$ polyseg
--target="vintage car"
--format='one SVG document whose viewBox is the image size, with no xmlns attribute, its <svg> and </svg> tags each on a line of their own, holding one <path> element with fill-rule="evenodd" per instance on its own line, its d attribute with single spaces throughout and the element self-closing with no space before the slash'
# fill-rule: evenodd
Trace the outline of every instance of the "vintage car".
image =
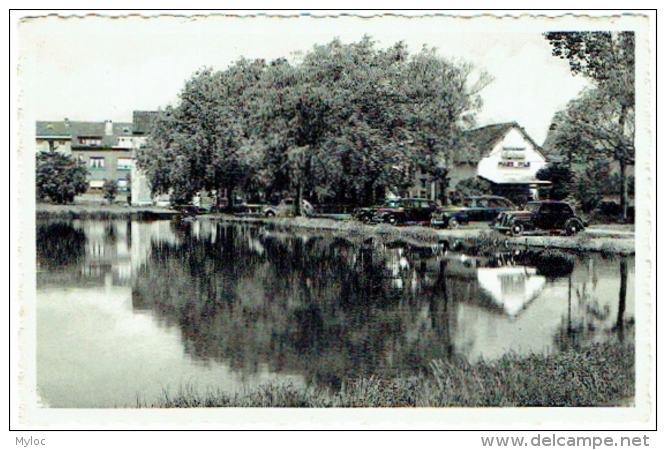
<svg viewBox="0 0 666 450">
<path fill-rule="evenodd" d="M 432 213 L 430 222 L 431 226 L 439 228 L 446 228 L 453 229 L 457 228 L 462 224 L 467 224 L 469 221 L 465 208 L 456 206 L 450 206 L 446 207 L 441 207 Z"/>
<path fill-rule="evenodd" d="M 509 200 L 503 197 L 497 196 L 489 196 L 471 196 L 466 198 L 463 203 L 463 207 L 468 221 L 473 222 L 488 222 L 493 223 L 501 212 L 508 211 L 513 211 L 518 208 Z"/>
<path fill-rule="evenodd" d="M 291 198 L 287 198 L 280 201 L 279 205 L 269 205 L 265 206 L 262 213 L 264 217 L 271 218 L 269 217 L 274 217 L 295 216 L 295 212 L 296 200 Z M 304 215 L 309 217 L 314 215 L 314 207 L 306 200 L 302 200 L 302 211 Z"/>
<path fill-rule="evenodd" d="M 519 236 L 526 232 L 543 232 L 564 234 L 568 236 L 574 235 L 584 230 L 587 224 L 583 219 L 577 216 L 572 206 L 565 202 L 557 201 L 535 201 L 528 203 L 523 211 L 507 211 L 500 213 L 494 225 L 494 229 L 515 236 Z"/>
<path fill-rule="evenodd" d="M 465 198 L 460 206 L 451 206 L 439 208 L 433 215 L 431 221 L 431 225 L 435 227 L 456 228 L 462 224 L 466 224 L 470 222 L 487 222 L 492 226 L 500 213 L 504 211 L 516 210 L 517 208 L 512 202 L 502 196 L 472 196 Z"/>
<path fill-rule="evenodd" d="M 389 198 L 381 205 L 377 205 L 366 207 L 360 207 L 355 209 L 353 213 L 353 217 L 358 220 L 364 223 L 370 223 L 377 212 L 381 208 L 398 208 L 400 205 L 402 199 L 398 198 Z"/>
<path fill-rule="evenodd" d="M 377 209 L 372 219 L 372 223 L 387 223 L 392 225 L 409 224 L 429 224 L 430 222 L 432 213 L 437 210 L 437 204 L 430 200 L 423 198 L 405 198 L 400 201 L 399 206 L 384 206 Z"/>
</svg>

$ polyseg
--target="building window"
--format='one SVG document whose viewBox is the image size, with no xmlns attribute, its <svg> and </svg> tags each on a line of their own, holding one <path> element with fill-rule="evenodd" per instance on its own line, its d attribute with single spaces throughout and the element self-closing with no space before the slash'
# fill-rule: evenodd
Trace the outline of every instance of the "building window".
<svg viewBox="0 0 666 450">
<path fill-rule="evenodd" d="M 513 147 L 503 147 L 502 152 L 502 159 L 513 160 L 524 160 L 526 157 L 526 153 L 525 148 Z"/>
<path fill-rule="evenodd" d="M 121 192 L 127 192 L 128 190 L 128 184 L 129 186 L 128 180 L 124 178 L 121 178 L 117 180 L 118 190 Z"/>
<path fill-rule="evenodd" d="M 79 144 L 83 146 L 101 146 L 102 141 L 100 137 L 79 137 L 78 140 L 79 140 Z"/>
<path fill-rule="evenodd" d="M 131 148 L 133 143 L 132 138 L 130 137 L 120 137 L 118 142 L 118 146 L 120 147 Z"/>
<path fill-rule="evenodd" d="M 105 161 L 104 157 L 91 157 L 90 160 L 90 168 L 93 169 L 103 169 L 105 166 Z"/>
<path fill-rule="evenodd" d="M 132 166 L 132 159 L 130 158 L 124 158 L 122 157 L 117 159 L 117 170 L 131 170 Z"/>
</svg>

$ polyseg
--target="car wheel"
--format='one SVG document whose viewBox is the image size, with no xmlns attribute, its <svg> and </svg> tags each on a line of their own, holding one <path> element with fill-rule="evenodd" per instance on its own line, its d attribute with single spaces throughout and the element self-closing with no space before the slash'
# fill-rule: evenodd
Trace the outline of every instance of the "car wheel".
<svg viewBox="0 0 666 450">
<path fill-rule="evenodd" d="M 523 234 L 524 230 L 524 226 L 522 223 L 518 222 L 514 222 L 511 226 L 511 234 L 516 237 L 520 236 Z"/>
<path fill-rule="evenodd" d="M 394 216 L 389 216 L 387 219 L 387 223 L 389 223 L 391 225 L 397 225 L 398 222 L 396 217 Z"/>
<path fill-rule="evenodd" d="M 460 224 L 456 218 L 454 217 L 453 217 L 448 220 L 448 228 L 451 229 L 455 229 L 459 228 Z"/>
<path fill-rule="evenodd" d="M 577 234 L 583 229 L 582 225 L 579 221 L 575 220 L 571 220 L 566 223 L 565 228 L 565 234 L 568 236 L 573 236 Z"/>
<path fill-rule="evenodd" d="M 363 215 L 361 218 L 361 222 L 364 224 L 369 224 L 371 221 L 371 217 L 368 215 Z"/>
<path fill-rule="evenodd" d="M 269 211 L 265 213 L 265 217 L 270 218 L 275 217 L 275 213 L 273 211 Z"/>
</svg>

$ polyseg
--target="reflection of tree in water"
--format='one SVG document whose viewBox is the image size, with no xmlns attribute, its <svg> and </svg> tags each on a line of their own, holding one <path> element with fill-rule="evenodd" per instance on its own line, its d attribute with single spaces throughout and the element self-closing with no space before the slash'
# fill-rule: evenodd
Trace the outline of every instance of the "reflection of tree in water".
<svg viewBox="0 0 666 450">
<path fill-rule="evenodd" d="M 187 352 L 197 359 L 224 361 L 243 373 L 252 373 L 265 363 L 273 371 L 308 374 L 309 380 L 337 387 L 347 377 L 425 369 L 432 358 L 451 354 L 451 347 L 448 328 L 450 310 L 444 289 L 444 277 L 426 282 L 425 264 L 408 268 L 401 276 L 412 283 L 410 289 L 394 289 L 386 271 L 391 249 L 369 244 L 359 247 L 341 238 L 288 236 L 245 227 L 218 226 L 215 243 L 188 235 L 184 228 L 180 245 L 154 243 L 151 261 L 136 279 L 133 291 L 134 308 L 154 310 L 162 322 L 181 327 Z"/>
<path fill-rule="evenodd" d="M 86 239 L 85 233 L 80 229 L 75 228 L 70 222 L 37 222 L 36 243 L 37 262 L 40 267 L 52 270 L 58 269 L 62 270 L 70 266 L 78 264 L 84 259 Z"/>
<path fill-rule="evenodd" d="M 617 303 L 618 307 L 616 317 L 611 318 L 611 308 L 608 298 L 599 299 L 595 291 L 599 277 L 593 260 L 587 259 L 587 266 L 592 268 L 586 280 L 574 286 L 571 274 L 568 278 L 568 307 L 567 316 L 563 320 L 555 339 L 558 349 L 563 350 L 585 346 L 601 337 L 614 338 L 623 341 L 626 337 L 625 332 L 633 323 L 625 318 L 627 295 L 628 269 L 628 258 L 620 255 L 618 263 L 615 258 L 611 260 L 619 265 L 619 291 Z"/>
</svg>

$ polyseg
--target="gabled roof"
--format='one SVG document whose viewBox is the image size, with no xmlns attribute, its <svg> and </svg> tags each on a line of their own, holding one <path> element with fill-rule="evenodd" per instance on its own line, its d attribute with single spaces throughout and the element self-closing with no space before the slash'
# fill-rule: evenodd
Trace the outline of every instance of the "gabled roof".
<svg viewBox="0 0 666 450">
<path fill-rule="evenodd" d="M 465 134 L 466 141 L 471 145 L 480 149 L 483 149 L 485 153 L 491 149 L 513 128 L 519 125 L 515 122 L 505 123 L 493 124 L 467 131 Z"/>
<path fill-rule="evenodd" d="M 150 132 L 152 128 L 153 121 L 160 112 L 154 111 L 133 111 L 133 125 L 132 129 L 134 134 L 146 134 Z"/>
<path fill-rule="evenodd" d="M 515 129 L 519 131 L 525 139 L 533 146 L 534 150 L 546 159 L 542 152 L 540 147 L 527 133 L 516 121 L 512 122 L 493 124 L 470 130 L 464 133 L 464 139 L 471 155 L 478 155 L 482 158 L 488 155 L 496 145 L 510 130 Z"/>
</svg>

